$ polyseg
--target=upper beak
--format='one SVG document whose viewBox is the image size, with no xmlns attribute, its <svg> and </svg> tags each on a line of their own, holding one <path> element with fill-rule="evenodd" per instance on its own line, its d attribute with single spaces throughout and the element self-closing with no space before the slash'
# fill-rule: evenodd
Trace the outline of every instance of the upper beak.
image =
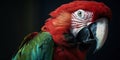
<svg viewBox="0 0 120 60">
<path fill-rule="evenodd" d="M 108 22 L 107 18 L 101 18 L 97 20 L 93 23 L 86 27 L 85 27 L 79 31 L 79 32 L 76 37 L 78 42 L 83 42 L 85 44 L 94 44 L 90 42 L 95 41 L 96 41 L 96 46 L 95 51 L 100 49 L 104 44 L 106 40 L 108 32 Z"/>
</svg>

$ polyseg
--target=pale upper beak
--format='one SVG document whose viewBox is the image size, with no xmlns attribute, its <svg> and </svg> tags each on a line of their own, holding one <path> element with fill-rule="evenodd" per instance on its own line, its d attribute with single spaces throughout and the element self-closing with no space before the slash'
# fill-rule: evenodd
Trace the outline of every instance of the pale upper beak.
<svg viewBox="0 0 120 60">
<path fill-rule="evenodd" d="M 96 31 L 96 35 L 95 35 L 97 43 L 96 48 L 96 50 L 99 50 L 104 44 L 106 40 L 108 33 L 108 20 L 105 18 L 100 18 L 102 19 L 98 19 L 96 22 L 97 24 L 96 28 L 97 26 Z"/>
<path fill-rule="evenodd" d="M 81 29 L 76 36 L 76 38 L 77 42 L 81 42 L 85 44 L 93 44 L 90 42 L 94 40 L 95 42 L 96 40 L 96 46 L 95 51 L 100 49 L 104 44 L 106 40 L 108 32 L 108 19 L 106 18 L 101 18 L 99 19 L 98 19 L 94 22 L 87 26 Z"/>
</svg>

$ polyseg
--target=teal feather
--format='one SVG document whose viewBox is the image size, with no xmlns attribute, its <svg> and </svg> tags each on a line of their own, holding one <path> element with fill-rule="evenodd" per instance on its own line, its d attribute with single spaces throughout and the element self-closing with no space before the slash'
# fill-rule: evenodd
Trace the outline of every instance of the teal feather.
<svg viewBox="0 0 120 60">
<path fill-rule="evenodd" d="M 53 54 L 53 49 L 54 43 L 51 35 L 49 34 L 51 33 L 45 32 L 40 32 L 42 33 L 38 33 L 38 35 L 34 37 L 34 38 L 30 40 L 26 43 L 23 45 L 22 46 L 18 51 L 14 57 L 13 56 L 12 60 L 52 60 L 53 56 L 52 58 Z"/>
</svg>

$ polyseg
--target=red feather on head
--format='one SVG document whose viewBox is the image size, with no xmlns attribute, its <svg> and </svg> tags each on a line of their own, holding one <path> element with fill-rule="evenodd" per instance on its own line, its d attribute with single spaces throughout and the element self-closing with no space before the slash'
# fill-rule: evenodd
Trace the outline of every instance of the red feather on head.
<svg viewBox="0 0 120 60">
<path fill-rule="evenodd" d="M 67 41 L 64 36 L 64 34 L 71 32 L 68 30 L 70 30 L 71 22 L 71 13 L 75 12 L 76 10 L 81 9 L 93 12 L 93 16 L 92 21 L 94 21 L 99 18 L 102 17 L 108 17 L 106 18 L 111 19 L 111 12 L 109 8 L 104 4 L 100 2 L 96 2 L 92 0 L 76 0 L 69 3 L 65 4 L 64 4 L 59 7 L 55 10 L 50 13 L 51 17 L 52 18 L 47 19 L 46 23 L 45 24 L 42 28 L 41 30 L 44 31 L 49 32 L 52 36 L 55 43 L 56 44 L 61 46 L 61 45 L 66 47 L 70 47 L 68 43 L 67 42 Z M 57 52 L 57 47 L 54 54 L 54 60 L 66 60 L 64 57 L 65 56 L 70 58 L 68 60 L 84 60 L 85 56 L 85 54 L 83 51 L 81 54 L 80 50 L 75 49 L 73 48 L 74 49 L 71 48 L 70 50 L 66 49 L 64 50 L 65 54 L 59 56 L 59 54 Z"/>
<path fill-rule="evenodd" d="M 93 20 L 97 19 L 97 18 L 105 16 L 106 17 L 109 19 L 111 19 L 111 12 L 109 8 L 110 7 L 107 7 L 104 3 L 92 1 L 74 1 L 67 4 L 64 4 L 59 7 L 54 11 L 49 14 L 53 17 L 57 17 L 55 16 L 59 15 L 59 13 L 63 12 L 61 11 L 65 11 L 71 13 L 72 13 L 77 10 L 80 9 L 81 9 L 93 12 L 94 14 Z"/>
<path fill-rule="evenodd" d="M 60 40 L 65 40 L 63 35 L 64 33 L 68 33 L 69 32 L 70 24 L 70 20 L 71 22 L 70 18 L 65 20 L 66 19 L 61 19 L 63 18 L 65 17 L 63 17 L 59 19 L 58 18 L 57 20 L 58 16 L 62 15 L 60 14 L 65 15 L 67 14 L 62 14 L 66 12 L 70 14 L 79 9 L 81 9 L 93 12 L 93 17 L 92 21 L 93 21 L 101 17 L 108 17 L 106 18 L 111 19 L 111 11 L 110 10 L 104 3 L 92 1 L 91 0 L 87 1 L 86 0 L 82 1 L 84 0 L 78 0 L 80 1 L 76 0 L 75 1 L 65 4 L 62 5 L 50 13 L 51 17 L 52 18 L 49 18 L 45 24 L 42 29 L 43 31 L 47 31 L 51 33 L 53 37 L 56 42 L 61 42 L 59 43 L 63 42 Z M 58 22 L 56 24 L 52 24 L 55 22 Z"/>
</svg>

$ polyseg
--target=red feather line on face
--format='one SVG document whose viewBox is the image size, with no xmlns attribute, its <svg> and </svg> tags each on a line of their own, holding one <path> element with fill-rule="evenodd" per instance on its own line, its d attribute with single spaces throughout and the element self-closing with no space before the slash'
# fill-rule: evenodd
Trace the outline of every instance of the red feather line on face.
<svg viewBox="0 0 120 60">
<path fill-rule="evenodd" d="M 51 33 L 49 34 L 51 34 L 53 38 L 56 43 L 62 45 L 67 45 L 63 42 L 65 42 L 64 34 L 67 33 L 69 33 L 70 28 L 71 24 L 71 20 L 70 16 L 71 18 L 71 13 L 72 13 L 79 9 L 83 9 L 84 10 L 93 12 L 93 16 L 92 21 L 94 21 L 99 18 L 102 17 L 108 17 L 106 18 L 111 19 L 111 12 L 110 10 L 105 4 L 93 1 L 74 1 L 67 4 L 64 4 L 56 9 L 56 10 L 50 13 L 51 17 L 51 18 L 48 19 L 48 20 L 42 28 L 42 31 L 46 31 Z"/>
<path fill-rule="evenodd" d="M 101 17 L 108 17 L 106 18 L 111 19 L 111 12 L 109 8 L 110 7 L 107 7 L 104 3 L 92 1 L 74 1 L 67 4 L 64 4 L 58 8 L 54 11 L 49 14 L 53 17 L 54 17 L 58 16 L 62 11 L 66 11 L 67 12 L 72 13 L 77 10 L 79 9 L 83 9 L 84 10 L 93 12 L 93 21 Z"/>
</svg>

